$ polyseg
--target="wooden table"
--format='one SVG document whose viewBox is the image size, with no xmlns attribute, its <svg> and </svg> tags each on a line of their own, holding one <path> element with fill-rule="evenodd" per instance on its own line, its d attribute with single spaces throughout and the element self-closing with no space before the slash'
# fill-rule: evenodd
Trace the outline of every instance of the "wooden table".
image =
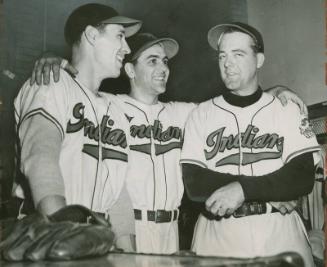
<svg viewBox="0 0 327 267">
<path fill-rule="evenodd" d="M 216 257 L 204 257 L 189 255 L 153 255 L 145 254 L 123 253 L 111 253 L 105 256 L 75 261 L 48 262 L 16 262 L 12 263 L 0 261 L 0 266 L 3 267 L 80 267 L 137 267 L 183 267 L 187 266 L 194 267 L 204 267 L 227 266 L 246 266 L 257 267 L 262 266 L 277 267 L 281 266 L 286 267 L 302 267 L 304 266 L 302 258 L 297 253 L 285 253 L 270 257 L 263 257 L 252 259 L 226 258 Z"/>
</svg>

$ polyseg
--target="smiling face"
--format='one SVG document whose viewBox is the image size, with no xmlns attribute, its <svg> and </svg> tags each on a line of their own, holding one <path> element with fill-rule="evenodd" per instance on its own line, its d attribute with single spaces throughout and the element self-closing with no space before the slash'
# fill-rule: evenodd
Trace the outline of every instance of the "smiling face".
<svg viewBox="0 0 327 267">
<path fill-rule="evenodd" d="M 128 63 L 131 68 L 131 73 L 127 75 L 129 75 L 131 79 L 132 90 L 137 91 L 139 95 L 141 92 L 144 96 L 157 97 L 166 91 L 166 84 L 168 80 L 169 75 L 168 58 L 164 50 L 164 47 L 160 43 L 154 45 L 143 51 L 134 63 Z"/>
<path fill-rule="evenodd" d="M 99 33 L 98 37 L 94 43 L 94 47 L 95 59 L 101 72 L 105 74 L 106 77 L 110 77 L 114 78 L 119 76 L 123 64 L 123 60 L 126 54 L 130 54 L 130 49 L 125 39 L 125 31 L 123 25 L 113 24 L 107 24 L 104 28 L 99 30 Z"/>
<path fill-rule="evenodd" d="M 233 32 L 229 33 L 224 33 L 220 40 L 218 52 L 219 54 L 219 65 L 221 77 L 227 88 L 233 93 L 239 95 L 249 95 L 253 93 L 257 90 L 258 86 L 257 70 L 263 65 L 264 57 L 263 53 L 255 53 L 252 47 L 254 44 L 252 38 L 247 34 L 240 32 Z"/>
</svg>

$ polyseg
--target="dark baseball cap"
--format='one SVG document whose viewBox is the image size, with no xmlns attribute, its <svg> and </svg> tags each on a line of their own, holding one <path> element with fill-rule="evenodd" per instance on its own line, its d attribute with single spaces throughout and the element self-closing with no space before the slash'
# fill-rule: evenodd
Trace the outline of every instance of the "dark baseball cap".
<svg viewBox="0 0 327 267">
<path fill-rule="evenodd" d="M 131 53 L 127 55 L 126 56 L 126 62 L 130 62 L 133 61 L 139 57 L 142 52 L 151 47 L 154 45 L 159 43 L 163 45 L 166 54 L 169 59 L 173 57 L 178 53 L 179 49 L 179 45 L 177 41 L 171 38 L 165 38 L 167 37 L 159 38 L 150 33 L 139 33 L 129 39 L 128 41 L 129 47 L 130 45 Z"/>
<path fill-rule="evenodd" d="M 66 22 L 64 32 L 65 38 L 67 43 L 71 45 L 75 43 L 80 37 L 85 28 L 89 25 L 96 27 L 102 24 L 118 24 L 124 26 L 125 30 L 125 36 L 128 37 L 133 35 L 142 27 L 142 21 L 122 16 L 120 16 L 116 10 L 109 6 L 101 4 L 93 3 L 89 3 L 81 6 L 77 8 L 71 13 Z"/>
<path fill-rule="evenodd" d="M 264 53 L 264 44 L 262 36 L 260 32 L 253 27 L 247 24 L 239 22 L 232 22 L 234 23 L 220 24 L 219 24 L 211 28 L 208 32 L 208 41 L 210 45 L 213 49 L 218 50 L 218 43 L 220 38 L 223 33 L 232 28 L 234 28 L 238 30 L 251 36 L 255 42 L 258 48 L 258 52 L 263 53 Z"/>
</svg>

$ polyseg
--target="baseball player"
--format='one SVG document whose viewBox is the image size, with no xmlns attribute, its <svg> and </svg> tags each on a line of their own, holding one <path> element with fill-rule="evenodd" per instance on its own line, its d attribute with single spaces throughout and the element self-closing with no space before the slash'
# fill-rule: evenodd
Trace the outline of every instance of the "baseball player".
<svg viewBox="0 0 327 267">
<path fill-rule="evenodd" d="M 258 84 L 257 74 L 264 61 L 264 45 L 261 34 L 251 26 L 241 23 L 219 24 L 208 32 L 209 43 L 218 53 L 220 74 L 226 87 L 222 96 L 216 97 L 199 105 L 191 114 L 186 125 L 184 142 L 181 159 L 186 190 L 193 201 L 205 202 L 206 210 L 199 216 L 195 229 L 192 248 L 198 255 L 211 255 L 231 257 L 249 257 L 266 256 L 288 251 L 298 252 L 304 259 L 306 266 L 313 266 L 312 257 L 304 226 L 296 211 L 281 216 L 267 201 L 287 201 L 309 193 L 312 189 L 314 178 L 314 167 L 313 152 L 320 149 L 306 119 L 302 120 L 296 106 L 292 103 L 284 107 L 274 97 L 263 92 Z"/>
<path fill-rule="evenodd" d="M 170 38 L 158 38 L 148 33 L 143 33 L 134 36 L 128 40 L 132 51 L 126 58 L 124 69 L 130 81 L 130 95 L 117 95 L 123 104 L 121 106 L 130 124 L 130 154 L 127 175 L 127 188 L 133 204 L 135 216 L 136 247 L 138 252 L 147 253 L 173 253 L 179 251 L 178 224 L 179 207 L 184 190 L 181 171 L 179 163 L 185 124 L 188 114 L 196 105 L 192 103 L 183 103 L 171 102 L 165 103 L 158 101 L 158 96 L 166 91 L 166 85 L 169 75 L 168 61 L 177 54 L 179 47 L 177 42 Z"/>
<path fill-rule="evenodd" d="M 124 116 L 115 100 L 115 96 L 98 92 L 98 88 L 103 78 L 119 76 L 124 57 L 131 51 L 125 40 L 125 36 L 130 36 L 136 33 L 142 25 L 140 21 L 121 16 L 111 7 L 99 4 L 87 4 L 78 8 L 71 13 L 65 25 L 65 37 L 67 42 L 72 48 L 72 64 L 79 72 L 75 77 L 62 70 L 61 79 L 57 84 L 52 81 L 48 86 L 30 86 L 29 81 L 24 84 L 15 100 L 15 115 L 21 150 L 21 170 L 27 179 L 30 187 L 35 207 L 45 214 L 51 214 L 67 204 L 81 204 L 97 212 L 107 215 L 117 200 L 122 190 L 125 179 L 129 147 L 126 133 L 129 129 Z M 128 218 L 124 217 L 123 223 Z"/>
<path fill-rule="evenodd" d="M 183 185 L 181 171 L 179 163 L 185 122 L 190 112 L 197 106 L 192 103 L 171 102 L 165 103 L 158 101 L 159 95 L 165 92 L 169 73 L 168 60 L 175 56 L 179 50 L 178 43 L 172 38 L 158 38 L 148 33 L 142 33 L 134 36 L 128 40 L 132 52 L 126 57 L 124 69 L 130 81 L 130 93 L 126 95 L 118 95 L 117 97 L 121 102 L 120 106 L 123 110 L 130 125 L 130 151 L 127 174 L 127 185 L 134 209 L 135 217 L 136 247 L 137 252 L 146 253 L 158 253 L 167 254 L 177 252 L 179 248 L 178 243 L 178 228 L 177 223 L 178 211 L 183 193 Z M 45 62 L 40 61 L 38 73 L 42 73 L 42 66 Z M 49 64 L 55 59 L 49 59 Z M 44 73 L 49 75 L 48 71 Z"/>
</svg>

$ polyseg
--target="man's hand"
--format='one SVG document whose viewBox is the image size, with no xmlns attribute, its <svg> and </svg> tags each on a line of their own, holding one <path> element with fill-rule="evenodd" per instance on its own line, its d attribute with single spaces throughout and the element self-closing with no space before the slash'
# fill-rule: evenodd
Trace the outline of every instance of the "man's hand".
<svg viewBox="0 0 327 267">
<path fill-rule="evenodd" d="M 292 200 L 294 201 L 282 202 L 269 202 L 272 206 L 279 210 L 280 213 L 284 215 L 290 213 L 296 208 L 297 204 L 297 200 Z"/>
<path fill-rule="evenodd" d="M 306 116 L 308 115 L 308 111 L 307 107 L 301 98 L 290 89 L 284 86 L 279 85 L 266 89 L 265 92 L 266 92 L 277 97 L 281 102 L 283 106 L 287 105 L 287 101 L 291 101 L 298 105 L 298 106 L 300 110 L 301 114 Z"/>
<path fill-rule="evenodd" d="M 32 86 L 36 81 L 37 85 L 41 85 L 43 79 L 43 84 L 45 85 L 49 84 L 51 72 L 52 70 L 54 82 L 58 82 L 60 77 L 60 68 L 62 68 L 75 76 L 78 72 L 73 66 L 69 64 L 67 60 L 62 58 L 51 55 L 47 56 L 48 55 L 44 55 L 43 57 L 39 59 L 35 62 L 34 67 L 30 81 L 30 85 Z"/>
<path fill-rule="evenodd" d="M 228 216 L 232 214 L 238 208 L 242 205 L 245 199 L 243 190 L 239 182 L 234 182 L 222 187 L 214 192 L 207 200 L 205 204 L 208 211 L 215 215 L 221 216 L 222 217 L 226 215 Z"/>
</svg>

